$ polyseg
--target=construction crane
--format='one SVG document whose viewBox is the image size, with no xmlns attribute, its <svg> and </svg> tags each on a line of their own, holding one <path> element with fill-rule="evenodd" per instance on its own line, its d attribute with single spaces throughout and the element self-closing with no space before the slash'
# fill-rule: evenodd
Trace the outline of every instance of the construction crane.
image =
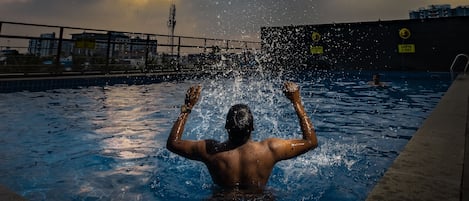
<svg viewBox="0 0 469 201">
<path fill-rule="evenodd" d="M 167 24 L 168 26 L 169 36 L 170 34 L 169 41 L 170 45 L 171 55 L 173 55 L 174 45 L 174 33 L 176 22 L 175 18 L 176 14 L 176 7 L 174 3 L 172 2 L 170 6 L 169 19 Z"/>
</svg>

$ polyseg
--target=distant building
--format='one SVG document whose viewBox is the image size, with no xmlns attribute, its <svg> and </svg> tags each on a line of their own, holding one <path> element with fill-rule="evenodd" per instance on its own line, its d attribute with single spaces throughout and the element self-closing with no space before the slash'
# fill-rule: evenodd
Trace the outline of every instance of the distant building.
<svg viewBox="0 0 469 201">
<path fill-rule="evenodd" d="M 91 56 L 102 56 L 104 57 L 107 53 L 107 42 L 109 38 L 108 34 L 100 33 L 94 33 L 84 32 L 77 34 L 72 34 L 72 41 L 75 41 L 74 51 L 74 55 Z M 119 34 L 115 33 L 110 35 L 110 42 L 117 42 L 119 44 L 113 43 L 110 50 L 110 57 L 114 56 L 119 53 L 125 43 L 130 42 L 130 38 L 123 34 Z M 115 51 L 117 47 L 117 52 Z"/>
<path fill-rule="evenodd" d="M 52 33 L 46 33 L 40 34 L 40 35 L 39 39 L 31 39 L 29 42 L 28 50 L 29 54 L 35 55 L 41 57 L 48 57 L 57 55 L 58 41 L 56 37 L 54 32 Z M 63 41 L 62 44 L 61 56 L 64 57 L 70 56 L 70 55 L 72 48 L 72 44 L 68 41 Z"/>
<path fill-rule="evenodd" d="M 456 8 L 452 10 L 453 16 L 469 16 L 469 5 L 465 6 L 461 6 L 457 7 Z"/>
<path fill-rule="evenodd" d="M 106 56 L 108 49 L 108 39 L 110 43 L 109 56 L 113 58 L 124 59 L 140 58 L 144 57 L 146 51 L 147 43 L 149 47 L 147 52 L 151 55 L 156 55 L 157 47 L 157 40 L 150 40 L 142 39 L 138 37 L 132 38 L 122 33 L 117 33 L 113 32 L 110 36 L 108 34 L 98 33 L 89 33 L 85 32 L 80 34 L 72 34 L 72 41 L 75 41 L 74 53 L 75 55 L 94 56 Z"/>
<path fill-rule="evenodd" d="M 442 5 L 431 5 L 427 7 L 429 8 L 419 8 L 418 10 L 410 11 L 409 14 L 410 19 L 418 19 L 437 18 L 447 17 L 464 16 L 469 16 L 469 6 L 459 6 L 453 9 L 451 7 L 449 4 L 444 4 Z"/>
<path fill-rule="evenodd" d="M 130 45 L 128 45 L 128 50 L 127 55 L 126 53 L 127 58 L 133 58 L 137 59 L 140 58 L 144 58 L 147 51 L 147 45 L 148 43 L 148 53 L 150 57 L 158 55 L 157 54 L 157 41 L 155 40 L 150 40 L 147 42 L 147 40 L 139 37 L 135 37 L 137 38 L 132 38 L 131 41 Z"/>
<path fill-rule="evenodd" d="M 31 39 L 29 42 L 28 52 L 33 55 L 44 57 L 55 55 L 57 54 L 57 46 L 58 42 L 55 38 L 55 33 L 45 33 L 40 35 L 40 39 Z"/>
<path fill-rule="evenodd" d="M 156 56 L 157 52 L 157 40 L 149 40 L 138 37 L 132 38 L 125 34 L 113 32 L 109 35 L 106 33 L 98 33 L 82 32 L 84 33 L 71 34 L 71 39 L 64 39 L 62 42 L 60 57 L 67 57 L 72 55 L 81 56 L 92 56 L 105 57 L 108 52 L 108 42 L 110 43 L 109 54 L 109 58 L 120 59 L 140 59 L 145 57 L 146 53 L 150 56 Z M 29 40 L 28 53 L 41 57 L 49 57 L 57 55 L 57 50 L 59 41 L 56 37 L 55 33 L 44 33 L 39 36 L 41 37 Z"/>
</svg>

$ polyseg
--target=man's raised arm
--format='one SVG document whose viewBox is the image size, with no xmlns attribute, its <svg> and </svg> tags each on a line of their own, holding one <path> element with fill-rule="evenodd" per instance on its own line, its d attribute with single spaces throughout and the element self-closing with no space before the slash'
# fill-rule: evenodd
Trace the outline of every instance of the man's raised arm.
<svg viewBox="0 0 469 201">
<path fill-rule="evenodd" d="M 312 123 L 310 119 L 307 115 L 305 111 L 304 107 L 301 101 L 300 93 L 298 85 L 292 82 L 285 82 L 284 87 L 284 93 L 287 98 L 291 101 L 298 117 L 302 133 L 302 139 L 296 139 L 286 140 L 278 139 L 274 138 L 270 140 L 269 145 L 277 161 L 291 158 L 297 156 L 317 147 L 318 143 L 314 128 Z"/>
<path fill-rule="evenodd" d="M 193 86 L 189 88 L 186 94 L 185 100 L 185 104 L 181 108 L 181 112 L 173 126 L 167 140 L 167 144 L 166 146 L 168 150 L 184 157 L 195 160 L 199 160 L 200 155 L 199 151 L 202 147 L 200 146 L 204 145 L 204 141 L 194 141 L 182 140 L 182 135 L 184 131 L 185 124 L 192 109 L 197 102 L 199 98 L 201 91 L 201 86 L 200 85 L 196 86 Z"/>
<path fill-rule="evenodd" d="M 285 82 L 284 87 L 284 91 L 285 95 L 292 103 L 299 119 L 304 141 L 305 140 L 307 140 L 316 147 L 317 145 L 317 140 L 314 128 L 312 123 L 310 119 L 307 115 L 305 111 L 304 107 L 301 101 L 300 93 L 298 85 L 292 82 Z"/>
</svg>

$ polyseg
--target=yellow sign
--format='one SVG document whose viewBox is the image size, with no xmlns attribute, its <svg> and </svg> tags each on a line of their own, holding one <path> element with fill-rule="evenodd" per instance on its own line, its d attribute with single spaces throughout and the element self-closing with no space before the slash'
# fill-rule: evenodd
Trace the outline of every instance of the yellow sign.
<svg viewBox="0 0 469 201">
<path fill-rule="evenodd" d="M 411 34 L 410 30 L 406 28 L 403 28 L 399 30 L 399 35 L 402 39 L 406 39 L 410 38 Z"/>
<path fill-rule="evenodd" d="M 398 53 L 415 53 L 415 45 L 413 44 L 398 44 Z"/>
<path fill-rule="evenodd" d="M 75 42 L 75 47 L 78 48 L 95 49 L 96 41 L 93 39 L 81 39 L 76 41 Z"/>
<path fill-rule="evenodd" d="M 321 35 L 317 32 L 313 32 L 311 36 L 311 37 L 313 41 L 313 42 L 317 42 L 321 39 Z"/>
<path fill-rule="evenodd" d="M 324 52 L 323 46 L 310 46 L 310 50 L 311 54 L 323 54 Z"/>
</svg>

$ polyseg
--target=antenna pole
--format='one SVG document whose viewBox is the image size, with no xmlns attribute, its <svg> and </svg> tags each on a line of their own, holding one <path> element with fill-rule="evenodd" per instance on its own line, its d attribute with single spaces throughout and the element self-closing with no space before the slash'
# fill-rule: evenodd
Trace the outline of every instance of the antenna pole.
<svg viewBox="0 0 469 201">
<path fill-rule="evenodd" d="M 174 3 L 171 3 L 170 7 L 169 18 L 167 25 L 168 25 L 169 33 L 170 37 L 169 38 L 170 47 L 171 51 L 171 55 L 173 55 L 174 47 L 174 33 L 176 22 L 175 18 L 176 14 L 176 7 Z"/>
</svg>

